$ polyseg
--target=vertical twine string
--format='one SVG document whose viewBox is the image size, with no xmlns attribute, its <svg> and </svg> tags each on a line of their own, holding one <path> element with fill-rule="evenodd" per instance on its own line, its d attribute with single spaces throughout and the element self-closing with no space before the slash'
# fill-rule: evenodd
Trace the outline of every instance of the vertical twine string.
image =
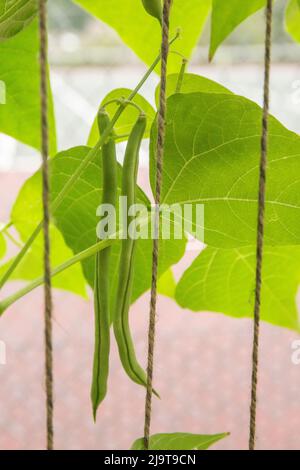
<svg viewBox="0 0 300 470">
<path fill-rule="evenodd" d="M 47 430 L 47 450 L 53 450 L 53 359 L 52 354 L 53 350 L 52 343 L 52 304 L 50 258 L 50 243 L 49 228 L 50 220 L 49 197 L 49 180 L 48 157 L 48 101 L 47 78 L 47 23 L 46 0 L 39 0 L 39 22 L 40 44 L 40 85 L 41 107 L 41 151 L 42 155 L 43 207 L 43 212 L 44 216 L 43 221 L 44 249 L 44 291 L 45 313 L 45 329 L 44 333 L 45 337 L 45 374 L 46 396 Z"/>
<path fill-rule="evenodd" d="M 147 386 L 145 406 L 144 443 L 145 450 L 149 450 L 149 443 L 151 422 L 152 406 L 153 380 L 154 357 L 155 337 L 155 330 L 157 295 L 157 282 L 158 270 L 159 248 L 159 209 L 161 198 L 163 159 L 165 136 L 166 102 L 167 63 L 169 50 L 169 22 L 172 0 L 164 0 L 162 27 L 161 62 L 161 74 L 160 99 L 158 117 L 158 133 L 156 155 L 156 185 L 155 204 L 154 227 L 154 234 L 152 260 L 152 269 L 151 292 L 149 321 L 148 338 L 148 353 L 147 376 Z"/>
<path fill-rule="evenodd" d="M 268 0 L 266 10 L 266 26 L 265 49 L 265 63 L 264 86 L 264 100 L 262 126 L 261 149 L 260 172 L 259 177 L 258 214 L 257 237 L 256 264 L 256 278 L 255 295 L 254 318 L 253 353 L 252 354 L 252 371 L 251 394 L 250 421 L 249 446 L 249 450 L 255 450 L 256 426 L 257 390 L 258 366 L 259 344 L 260 315 L 261 299 L 262 271 L 264 236 L 264 225 L 265 205 L 266 183 L 267 155 L 268 147 L 268 128 L 269 112 L 270 90 L 271 47 L 272 43 L 272 20 L 273 0 Z"/>
</svg>

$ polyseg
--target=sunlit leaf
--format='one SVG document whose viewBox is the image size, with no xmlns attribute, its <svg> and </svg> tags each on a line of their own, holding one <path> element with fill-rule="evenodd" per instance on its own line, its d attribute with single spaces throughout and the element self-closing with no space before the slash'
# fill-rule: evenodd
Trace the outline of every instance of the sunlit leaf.
<svg viewBox="0 0 300 470">
<path fill-rule="evenodd" d="M 160 294 L 173 299 L 175 295 L 176 286 L 176 282 L 173 273 L 171 269 L 169 269 L 161 276 L 158 282 L 157 289 L 159 294 Z"/>
<path fill-rule="evenodd" d="M 74 0 L 89 12 L 112 27 L 119 35 L 125 44 L 129 46 L 146 64 L 150 65 L 153 61 L 160 48 L 161 40 L 161 30 L 159 22 L 153 17 L 147 14 L 143 7 L 141 0 Z M 174 0 L 172 9 L 171 20 L 170 37 L 174 37 L 178 28 L 181 30 L 181 39 L 174 45 L 174 49 L 189 58 L 194 48 L 201 33 L 211 7 L 211 0 Z M 170 72 L 177 72 L 180 66 L 181 58 L 177 55 L 171 54 L 169 60 L 169 68 Z"/>
<path fill-rule="evenodd" d="M 162 203 L 169 204 L 179 203 L 183 209 L 185 204 L 204 205 L 205 219 L 205 244 L 226 248 L 246 245 L 256 244 L 257 218 L 258 178 L 260 155 L 261 123 L 262 109 L 254 103 L 242 97 L 230 94 L 206 93 L 175 94 L 168 99 L 168 110 L 164 159 Z M 266 200 L 266 220 L 265 243 L 273 245 L 300 244 L 300 221 L 299 217 L 300 199 L 300 182 L 298 176 L 300 172 L 300 137 L 294 133 L 289 131 L 274 118 L 270 116 L 269 129 L 268 168 L 268 178 Z M 154 189 L 154 160 L 157 128 L 153 125 L 153 132 L 151 140 L 151 182 Z M 202 219 L 199 226 L 192 227 L 201 229 Z"/>
<path fill-rule="evenodd" d="M 210 58 L 212 59 L 217 49 L 222 43 L 241 22 L 266 5 L 266 0 L 213 0 L 213 5 L 211 27 Z"/>
<path fill-rule="evenodd" d="M 253 317 L 255 279 L 256 253 L 255 247 L 246 247 L 229 250 L 222 250 L 208 247 L 201 253 L 186 271 L 176 287 L 176 299 L 180 306 L 195 311 L 206 311 L 221 312 L 236 318 Z M 296 298 L 300 280 L 300 247 L 295 245 L 290 247 L 265 247 L 263 265 L 263 275 L 261 303 L 261 316 L 263 320 L 278 326 L 299 330 L 300 324 Z"/>
<path fill-rule="evenodd" d="M 150 441 L 149 450 L 206 450 L 214 444 L 229 435 L 229 433 L 225 433 L 212 435 L 205 435 L 185 433 L 171 433 L 169 434 L 155 434 L 150 437 Z M 144 442 L 143 438 L 142 438 L 135 441 L 132 446 L 131 450 L 144 450 Z"/>
<path fill-rule="evenodd" d="M 40 172 L 37 172 L 25 182 L 19 193 L 11 213 L 11 220 L 19 233 L 21 240 L 26 241 L 42 218 L 42 185 Z M 22 280 L 32 280 L 42 275 L 43 271 L 43 236 L 40 234 L 20 264 L 15 271 L 11 279 Z M 53 286 L 58 288 L 65 289 L 86 297 L 86 284 L 80 264 L 73 266 L 69 269 L 61 274 L 53 278 Z M 72 257 L 73 254 L 69 247 L 67 247 L 61 234 L 55 226 L 51 223 L 51 263 L 52 269 Z M 10 262 L 0 268 L 2 274 Z"/>
<path fill-rule="evenodd" d="M 300 0 L 290 0 L 286 10 L 286 28 L 288 32 L 292 37 L 295 41 L 300 42 Z"/>
<path fill-rule="evenodd" d="M 4 81 L 6 92 L 6 101 L 4 105 L 0 104 L 0 132 L 8 135 L 36 149 L 40 149 L 41 136 L 40 127 L 40 90 L 39 47 L 37 21 L 34 21 L 29 27 L 17 35 L 4 42 L 0 43 L 0 55 L 3 59 L 0 62 L 0 81 Z M 56 146 L 55 127 L 51 91 L 49 86 L 49 118 L 50 154 L 56 153 Z M 5 158 L 5 155 L 1 155 L 0 158 Z"/>
<path fill-rule="evenodd" d="M 3 258 L 6 252 L 6 241 L 3 234 L 1 232 L 0 235 L 0 259 Z"/>
<path fill-rule="evenodd" d="M 227 88 L 216 82 L 205 77 L 195 74 L 189 73 L 185 73 L 181 84 L 180 93 L 192 93 L 196 92 L 215 93 L 231 93 Z M 176 93 L 177 86 L 178 82 L 179 74 L 170 74 L 167 78 L 167 97 L 168 97 Z M 158 85 L 156 89 L 155 96 L 157 107 L 159 103 L 159 98 L 160 86 Z"/>
</svg>

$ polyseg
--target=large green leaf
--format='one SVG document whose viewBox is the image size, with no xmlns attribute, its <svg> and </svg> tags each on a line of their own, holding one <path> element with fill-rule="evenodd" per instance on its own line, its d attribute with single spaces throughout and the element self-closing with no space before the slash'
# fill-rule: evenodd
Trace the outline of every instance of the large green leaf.
<svg viewBox="0 0 300 470">
<path fill-rule="evenodd" d="M 170 268 L 161 276 L 158 282 L 157 286 L 157 290 L 159 294 L 163 295 L 172 299 L 174 299 L 175 295 L 176 285 L 176 281 L 174 277 L 174 275 L 171 268 Z"/>
<path fill-rule="evenodd" d="M 213 0 L 213 5 L 211 27 L 210 57 L 212 59 L 217 49 L 220 45 L 240 23 L 267 4 L 265 0 Z"/>
<path fill-rule="evenodd" d="M 185 73 L 181 84 L 180 93 L 192 93 L 196 92 L 215 93 L 231 93 L 227 88 L 216 82 L 205 77 L 195 74 L 189 73 Z M 167 78 L 167 97 L 168 97 L 176 93 L 177 86 L 178 82 L 179 74 L 170 74 Z M 160 85 L 158 85 L 155 94 L 155 99 L 158 107 L 159 101 Z"/>
<path fill-rule="evenodd" d="M 292 37 L 295 41 L 300 42 L 300 0 L 290 0 L 287 7 L 286 12 L 286 28 L 288 32 Z"/>
<path fill-rule="evenodd" d="M 39 45 L 37 25 L 37 21 L 34 21 L 29 27 L 17 35 L 4 42 L 0 43 L 0 79 L 5 83 L 6 89 L 6 104 L 0 106 L 0 132 L 4 133 L 16 139 L 37 149 L 40 149 L 40 96 L 39 73 Z M 54 118 L 51 91 L 49 86 L 49 115 L 50 137 L 50 151 L 52 155 L 56 152 L 56 143 Z M 2 154 L 1 158 L 6 158 Z"/>
<path fill-rule="evenodd" d="M 6 89 L 5 84 L 1 79 L 0 84 L 0 105 L 1 105 L 5 104 L 6 100 Z"/>
<path fill-rule="evenodd" d="M 21 240 L 26 241 L 42 218 L 42 184 L 40 172 L 37 172 L 25 182 L 19 193 L 11 212 L 11 220 L 19 233 Z M 22 261 L 14 272 L 11 278 L 13 280 L 32 280 L 41 276 L 43 272 L 43 236 L 40 234 Z M 80 265 L 75 265 L 61 274 L 53 278 L 53 285 L 58 288 L 67 290 L 86 297 L 86 283 Z M 72 257 L 72 251 L 67 247 L 61 234 L 52 223 L 50 232 L 51 242 L 51 263 L 52 269 Z M 1 273 L 4 272 L 11 261 L 1 267 Z"/>
<path fill-rule="evenodd" d="M 137 119 L 139 112 L 137 109 L 130 105 L 123 111 L 123 112 L 116 124 L 114 130 L 116 134 L 123 137 L 117 140 L 118 142 L 126 140 L 128 135 Z M 155 111 L 148 101 L 144 97 L 137 93 L 132 101 L 142 109 L 147 116 L 147 125 L 144 138 L 148 138 L 150 134 L 150 130 L 155 116 Z M 110 92 L 101 103 L 101 107 L 112 100 L 118 100 L 124 98 L 128 98 L 132 91 L 132 90 L 124 88 L 118 88 Z M 88 140 L 88 146 L 92 147 L 99 141 L 99 131 L 96 116 Z M 107 111 L 111 118 L 113 117 L 118 107 L 117 103 L 111 103 L 106 107 Z"/>
<path fill-rule="evenodd" d="M 34 18 L 36 16 L 38 7 L 37 0 L 0 0 L 0 41 L 5 40 L 15 35 L 24 29 Z"/>
<path fill-rule="evenodd" d="M 42 276 L 44 271 L 43 262 L 43 240 L 42 236 L 39 236 L 35 243 L 27 253 L 14 271 L 10 278 L 11 281 L 17 280 L 28 281 L 32 281 Z M 87 294 L 86 283 L 82 273 L 82 269 L 80 264 L 75 264 L 67 270 L 58 275 L 53 278 L 52 283 L 53 287 L 63 290 L 69 291 L 82 297 L 87 298 Z M 59 231 L 55 226 L 51 225 L 50 231 L 51 243 L 51 264 L 52 268 L 56 267 L 72 257 L 72 252 L 66 245 L 62 236 Z M 0 266 L 0 277 L 4 274 L 12 261 L 11 258 L 9 261 Z"/>
<path fill-rule="evenodd" d="M 150 441 L 149 450 L 174 450 L 172 451 L 181 450 L 206 450 L 214 444 L 229 435 L 229 433 L 225 433 L 212 435 L 205 435 L 185 433 L 172 433 L 168 434 L 155 434 L 150 437 Z M 140 438 L 134 442 L 131 449 L 134 450 L 144 450 L 144 439 Z"/>
<path fill-rule="evenodd" d="M 176 294 L 176 299 L 180 306 L 195 311 L 207 311 L 220 312 L 237 318 L 248 317 L 253 317 L 256 253 L 255 247 L 246 247 L 229 250 L 222 250 L 208 247 L 201 253 L 187 270 L 177 285 Z M 300 246 L 280 247 L 268 247 L 264 250 L 261 316 L 263 320 L 279 326 L 299 330 L 300 325 L 296 298 L 300 280 Z"/>
<path fill-rule="evenodd" d="M 257 218 L 258 172 L 260 158 L 261 108 L 251 101 L 236 95 L 212 93 L 173 94 L 168 100 L 168 110 L 164 159 L 162 202 L 166 204 L 204 204 L 205 216 L 205 243 L 218 247 L 228 248 L 256 243 Z M 265 240 L 267 244 L 277 245 L 300 244 L 300 220 L 299 216 L 300 200 L 300 140 L 299 136 L 287 130 L 274 118 L 270 117 L 269 132 L 268 178 L 266 200 L 266 227 Z M 156 136 L 156 126 L 154 126 L 151 141 L 151 183 L 154 188 L 154 160 Z"/>
<path fill-rule="evenodd" d="M 3 234 L 1 232 L 0 235 L 0 259 L 3 258 L 6 252 L 6 241 Z"/>
<path fill-rule="evenodd" d="M 143 7 L 141 0 L 74 0 L 80 5 L 88 11 L 115 29 L 122 39 L 146 64 L 150 65 L 153 61 L 160 48 L 161 38 L 161 31 L 159 23 L 156 19 L 147 14 Z M 178 51 L 188 58 L 189 58 L 202 30 L 211 6 L 211 0 L 174 0 L 172 9 L 171 20 L 171 37 L 175 35 L 177 28 L 181 28 L 181 38 L 173 48 Z M 169 60 L 169 71 L 177 71 L 180 65 L 181 58 L 175 54 L 171 54 Z"/>
<path fill-rule="evenodd" d="M 96 243 L 96 227 L 98 220 L 95 209 L 100 205 L 102 197 L 102 166 L 99 154 L 87 167 L 73 186 L 55 214 L 55 223 L 62 233 L 68 246 L 76 253 L 81 251 Z M 77 147 L 61 153 L 51 161 L 52 189 L 53 198 L 61 190 L 78 166 L 89 150 L 89 147 Z M 134 270 L 134 285 L 132 301 L 138 297 L 150 287 L 151 275 L 152 239 L 144 240 L 139 239 L 137 243 Z M 163 240 L 161 244 L 159 273 L 163 274 L 169 267 L 179 261 L 185 251 L 185 239 L 180 240 Z M 115 291 L 119 273 L 118 266 L 120 247 L 120 241 L 116 241 L 112 247 L 111 292 L 111 298 L 115 299 Z M 93 286 L 94 270 L 94 258 L 90 258 L 83 263 L 83 267 L 86 278 L 91 286 Z M 148 206 L 150 202 L 142 191 L 138 188 L 138 202 Z M 119 167 L 119 193 L 121 185 L 121 167 Z"/>
</svg>

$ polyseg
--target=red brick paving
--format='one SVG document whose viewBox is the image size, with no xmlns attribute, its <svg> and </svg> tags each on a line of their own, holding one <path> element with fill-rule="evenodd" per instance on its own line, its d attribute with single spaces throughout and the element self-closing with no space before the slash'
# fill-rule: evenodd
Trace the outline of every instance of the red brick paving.
<svg viewBox="0 0 300 470">
<path fill-rule="evenodd" d="M 246 449 L 247 443 L 252 325 L 250 320 L 237 320 L 218 314 L 183 311 L 171 300 L 160 297 L 158 315 L 155 382 L 163 400 L 154 400 L 153 432 L 186 431 L 204 433 L 231 432 L 231 436 L 213 448 L 218 449 Z M 57 449 L 126 449 L 143 432 L 144 390 L 129 381 L 120 366 L 115 346 L 113 346 L 108 396 L 99 413 L 97 424 L 93 424 L 89 395 L 93 340 L 93 305 L 68 293 L 55 291 L 55 444 Z M 45 441 L 42 298 L 40 290 L 32 293 L 12 307 L 0 320 L 0 338 L 7 345 L 7 366 L 0 366 L 0 449 L 43 449 Z M 299 421 L 300 415 L 300 367 L 291 363 L 291 342 L 298 336 L 290 331 L 262 324 L 258 416 L 258 449 L 300 449 Z M 144 295 L 132 308 L 132 325 L 140 359 L 145 358 L 148 305 L 148 295 Z M 0 220 L 6 220 L 11 203 L 25 175 L 0 174 Z"/>
</svg>

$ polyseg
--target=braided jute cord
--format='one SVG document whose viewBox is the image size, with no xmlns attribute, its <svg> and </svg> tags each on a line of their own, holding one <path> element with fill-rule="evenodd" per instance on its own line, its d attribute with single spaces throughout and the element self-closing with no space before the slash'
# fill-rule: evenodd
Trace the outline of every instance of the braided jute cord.
<svg viewBox="0 0 300 470">
<path fill-rule="evenodd" d="M 162 28 L 161 61 L 161 75 L 160 96 L 158 116 L 158 131 L 156 155 L 156 183 L 155 204 L 154 227 L 154 234 L 152 260 L 152 269 L 151 292 L 149 321 L 148 338 L 148 353 L 147 376 L 147 387 L 145 407 L 144 444 L 145 450 L 149 449 L 150 430 L 151 424 L 152 404 L 153 382 L 154 355 L 157 294 L 158 263 L 159 255 L 159 208 L 161 200 L 163 157 L 165 137 L 166 103 L 167 64 L 169 49 L 169 22 L 172 0 L 164 0 Z"/>
<path fill-rule="evenodd" d="M 39 0 L 39 22 L 40 44 L 40 85 L 41 107 L 41 150 L 42 154 L 43 208 L 43 224 L 44 246 L 44 291 L 45 313 L 45 374 L 46 396 L 47 430 L 47 450 L 53 450 L 53 359 L 52 355 L 53 351 L 52 342 L 52 304 L 50 258 L 50 241 L 49 228 L 50 220 L 49 197 L 48 140 L 49 142 L 48 131 L 48 101 L 47 78 L 47 23 L 46 0 Z"/>
<path fill-rule="evenodd" d="M 264 102 L 263 107 L 262 132 L 261 143 L 261 154 L 259 180 L 258 211 L 257 238 L 256 265 L 255 305 L 254 308 L 254 333 L 253 338 L 252 369 L 251 397 L 250 418 L 249 450 L 255 450 L 256 428 L 257 389 L 258 369 L 259 341 L 260 318 L 261 298 L 262 272 L 263 251 L 264 239 L 264 227 L 266 183 L 267 156 L 268 148 L 268 132 L 269 112 L 270 90 L 271 47 L 272 45 L 272 24 L 273 0 L 268 0 L 266 10 L 266 27 L 265 50 Z"/>
</svg>

